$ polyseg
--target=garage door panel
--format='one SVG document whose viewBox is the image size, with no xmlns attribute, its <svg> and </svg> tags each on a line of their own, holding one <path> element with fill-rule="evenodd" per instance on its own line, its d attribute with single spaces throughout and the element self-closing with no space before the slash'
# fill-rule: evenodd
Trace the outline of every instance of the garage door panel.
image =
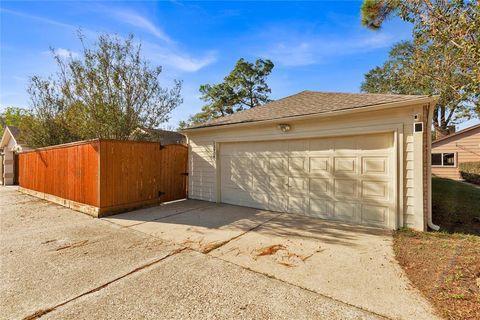
<svg viewBox="0 0 480 320">
<path fill-rule="evenodd" d="M 251 189 L 252 185 L 251 183 L 252 179 L 252 175 L 245 175 L 244 173 L 247 167 L 244 165 L 245 159 L 238 159 L 237 158 L 238 162 L 232 162 L 233 158 L 229 157 L 225 157 L 222 168 L 223 169 L 223 173 L 221 177 L 222 185 L 231 188 L 235 188 L 243 190 L 247 190 Z"/>
<path fill-rule="evenodd" d="M 333 216 L 333 202 L 331 199 L 327 198 L 310 198 L 310 201 L 309 216 L 317 217 L 322 218 L 332 218 Z"/>
<path fill-rule="evenodd" d="M 269 172 L 269 159 L 267 158 L 253 157 L 251 163 L 251 170 L 253 170 L 253 173 L 256 174 L 268 174 Z"/>
<path fill-rule="evenodd" d="M 361 193 L 363 199 L 372 199 L 384 201 L 388 201 L 389 196 L 388 198 L 389 182 L 387 181 L 363 180 L 361 183 Z"/>
<path fill-rule="evenodd" d="M 308 194 L 308 189 L 309 191 L 308 184 L 308 178 L 306 177 L 288 177 L 288 192 L 291 194 Z"/>
<path fill-rule="evenodd" d="M 346 198 L 348 199 L 357 198 L 357 181 L 353 179 L 335 179 L 334 182 L 334 194 L 336 198 Z"/>
<path fill-rule="evenodd" d="M 270 176 L 270 189 L 272 193 L 286 193 L 288 190 L 288 176 Z"/>
<path fill-rule="evenodd" d="M 276 211 L 302 214 L 317 217 L 391 228 L 395 227 L 396 215 L 396 203 L 394 169 L 393 134 L 374 134 L 369 135 L 296 140 L 231 143 L 226 144 L 225 152 L 220 145 L 221 189 L 221 201 L 229 203 Z"/>
<path fill-rule="evenodd" d="M 288 160 L 288 173 L 292 175 L 301 174 L 305 175 L 308 171 L 308 166 L 307 157 L 289 157 Z"/>
<path fill-rule="evenodd" d="M 304 214 L 307 212 L 308 208 L 307 203 L 308 205 L 308 198 L 302 197 L 289 196 L 288 199 L 288 207 L 287 212 L 292 213 L 300 214 Z"/>
<path fill-rule="evenodd" d="M 257 192 L 267 193 L 267 195 L 270 191 L 270 177 L 267 175 L 254 175 L 252 181 L 252 186 L 254 191 Z"/>
<path fill-rule="evenodd" d="M 331 170 L 330 169 L 331 166 L 330 161 L 330 157 L 322 157 L 318 156 L 316 157 L 309 157 L 309 173 L 312 174 L 321 174 L 325 175 L 329 174 Z"/>
<path fill-rule="evenodd" d="M 387 222 L 388 212 L 388 208 L 386 207 L 370 205 L 362 205 L 361 214 L 361 218 L 363 223 L 376 225 L 381 226 L 385 225 Z"/>
<path fill-rule="evenodd" d="M 273 157 L 269 159 L 269 169 L 271 173 L 272 174 L 277 175 L 284 176 L 288 175 L 288 158 L 286 157 Z"/>
<path fill-rule="evenodd" d="M 357 171 L 357 158 L 355 157 L 334 157 L 334 173 L 337 174 L 355 174 Z"/>
<path fill-rule="evenodd" d="M 387 176 L 389 172 L 388 171 L 388 157 L 386 156 L 370 156 L 366 157 L 362 157 L 362 174 L 366 175 L 370 174 L 377 175 L 382 175 Z"/>
<path fill-rule="evenodd" d="M 288 212 L 288 196 L 286 195 L 274 195 L 270 194 L 269 196 L 269 200 L 268 204 L 265 208 L 269 210 L 283 212 Z"/>
<path fill-rule="evenodd" d="M 354 222 L 358 222 L 357 213 L 357 203 L 351 202 L 338 202 L 338 201 L 334 203 L 333 218 L 344 221 Z"/>
<path fill-rule="evenodd" d="M 327 196 L 331 194 L 332 190 L 332 179 L 328 178 L 310 178 L 310 186 L 309 188 L 311 197 L 315 197 L 315 195 L 322 196 Z"/>
</svg>

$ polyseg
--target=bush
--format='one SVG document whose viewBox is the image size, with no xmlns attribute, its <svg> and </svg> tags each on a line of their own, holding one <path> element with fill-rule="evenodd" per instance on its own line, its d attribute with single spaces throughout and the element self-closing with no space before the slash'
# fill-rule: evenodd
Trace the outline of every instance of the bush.
<svg viewBox="0 0 480 320">
<path fill-rule="evenodd" d="M 470 162 L 460 163 L 459 166 L 459 170 L 461 175 L 463 179 L 469 182 L 480 185 L 480 161 L 478 162 Z"/>
</svg>

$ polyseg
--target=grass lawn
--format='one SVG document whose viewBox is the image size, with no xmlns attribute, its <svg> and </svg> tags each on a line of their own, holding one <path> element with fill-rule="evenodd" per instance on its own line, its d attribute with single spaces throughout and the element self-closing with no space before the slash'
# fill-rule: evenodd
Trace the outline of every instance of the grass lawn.
<svg viewBox="0 0 480 320">
<path fill-rule="evenodd" d="M 441 178 L 434 178 L 432 184 L 432 205 L 434 222 L 441 226 L 441 232 L 417 232 L 407 229 L 396 232 L 394 239 L 394 248 L 397 259 L 414 285 L 427 297 L 437 310 L 439 315 L 447 319 L 480 319 L 480 222 L 474 218 L 480 216 L 480 189 L 463 183 Z"/>
<path fill-rule="evenodd" d="M 441 229 L 450 233 L 457 232 L 459 233 L 472 234 L 480 236 L 480 186 L 476 188 L 472 185 L 448 179 L 438 178 L 432 178 L 432 202 L 433 222 L 441 227 Z"/>
</svg>

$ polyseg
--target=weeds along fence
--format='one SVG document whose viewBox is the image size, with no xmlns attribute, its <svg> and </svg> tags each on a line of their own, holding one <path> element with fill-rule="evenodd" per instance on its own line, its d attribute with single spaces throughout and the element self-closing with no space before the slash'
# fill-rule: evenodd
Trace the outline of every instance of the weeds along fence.
<svg viewBox="0 0 480 320">
<path fill-rule="evenodd" d="M 163 146 L 155 142 L 149 142 L 106 140 L 97 139 L 60 145 L 23 152 L 19 156 L 19 190 L 26 193 L 58 203 L 76 210 L 84 212 L 97 217 L 163 202 L 186 198 L 187 194 L 187 166 L 188 150 L 187 146 L 178 144 Z"/>
</svg>

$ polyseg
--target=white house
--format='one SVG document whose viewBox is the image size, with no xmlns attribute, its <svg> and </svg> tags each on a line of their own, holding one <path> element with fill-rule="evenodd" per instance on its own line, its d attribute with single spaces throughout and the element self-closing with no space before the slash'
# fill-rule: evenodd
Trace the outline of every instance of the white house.
<svg viewBox="0 0 480 320">
<path fill-rule="evenodd" d="M 3 149 L 1 160 L 2 160 L 0 173 L 2 173 L 2 183 L 5 185 L 11 185 L 18 184 L 18 153 L 23 150 L 27 150 L 31 149 L 22 145 L 20 134 L 20 130 L 16 127 L 12 126 L 6 126 L 2 137 L 0 141 L 0 149 Z"/>
<path fill-rule="evenodd" d="M 299 214 L 391 229 L 396 229 L 406 226 L 425 231 L 427 225 L 436 228 L 431 222 L 431 185 L 430 173 L 431 119 L 437 98 L 428 96 L 335 93 L 304 91 L 297 94 L 186 129 L 182 133 L 186 134 L 189 147 L 189 198 L 226 203 L 275 211 Z"/>
</svg>

